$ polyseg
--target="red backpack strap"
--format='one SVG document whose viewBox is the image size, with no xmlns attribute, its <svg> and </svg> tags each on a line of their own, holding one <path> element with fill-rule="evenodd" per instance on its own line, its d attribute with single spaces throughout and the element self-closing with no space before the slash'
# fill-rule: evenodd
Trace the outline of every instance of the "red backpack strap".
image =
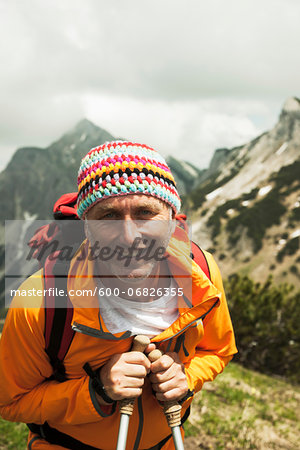
<svg viewBox="0 0 300 450">
<path fill-rule="evenodd" d="M 209 279 L 211 280 L 211 276 L 209 266 L 205 255 L 203 251 L 196 243 L 192 241 L 191 249 L 192 251 L 192 255 L 191 255 L 194 260 L 199 266 Z"/>
<path fill-rule="evenodd" d="M 210 280 L 211 280 L 211 276 L 208 263 L 205 255 L 203 251 L 196 243 L 192 241 L 191 244 L 191 256 Z M 185 230 L 188 234 L 188 226 L 186 222 L 187 218 L 188 217 L 184 214 L 177 214 L 175 217 L 177 221 L 179 226 Z"/>
<path fill-rule="evenodd" d="M 73 308 L 71 303 L 67 294 L 67 278 L 68 268 L 64 262 L 59 261 L 52 253 L 51 259 L 47 258 L 44 268 L 45 304 L 45 326 L 44 330 L 45 344 L 45 350 L 49 357 L 53 370 L 53 378 L 61 382 L 66 380 L 65 369 L 63 361 L 69 349 L 75 333 L 71 326 L 73 314 Z M 61 289 L 66 293 L 63 295 L 56 295 Z"/>
<path fill-rule="evenodd" d="M 47 258 L 44 265 L 44 283 L 46 291 L 45 300 L 45 327 L 44 331 L 45 341 L 45 350 L 49 357 L 53 370 L 53 378 L 59 381 L 64 381 L 67 379 L 65 374 L 64 359 L 68 351 L 74 337 L 75 333 L 71 326 L 73 315 L 73 307 L 70 301 L 67 291 L 67 283 L 70 261 L 61 261 L 58 257 L 59 251 L 51 254 L 51 258 Z M 62 220 L 79 220 L 77 213 L 77 192 L 62 195 L 55 203 L 53 209 L 54 218 L 63 224 Z M 79 230 L 79 234 L 74 235 L 74 240 L 73 245 L 79 245 L 84 238 L 82 230 Z M 67 227 L 61 226 L 62 236 L 70 235 Z M 56 295 L 60 291 L 65 293 L 62 295 Z"/>
</svg>

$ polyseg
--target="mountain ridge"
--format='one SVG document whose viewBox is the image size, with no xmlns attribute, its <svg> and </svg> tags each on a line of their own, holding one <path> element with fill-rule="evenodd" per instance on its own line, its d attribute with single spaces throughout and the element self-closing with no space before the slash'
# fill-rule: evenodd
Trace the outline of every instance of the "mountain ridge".
<svg viewBox="0 0 300 450">
<path fill-rule="evenodd" d="M 295 97 L 286 101 L 274 127 L 246 144 L 232 149 L 217 149 L 213 157 L 211 166 L 203 174 L 201 183 L 185 197 L 185 209 L 193 216 L 193 235 L 205 248 L 210 248 L 219 262 L 225 275 L 229 275 L 234 271 L 240 271 L 259 280 L 263 279 L 271 272 L 279 282 L 288 281 L 300 287 L 298 267 L 299 260 L 299 224 L 300 186 L 299 182 L 300 140 L 300 100 Z"/>
</svg>

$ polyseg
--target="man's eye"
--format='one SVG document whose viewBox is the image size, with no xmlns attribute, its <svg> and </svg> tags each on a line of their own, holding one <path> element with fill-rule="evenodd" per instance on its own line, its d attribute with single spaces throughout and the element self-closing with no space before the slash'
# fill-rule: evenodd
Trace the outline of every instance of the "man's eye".
<svg viewBox="0 0 300 450">
<path fill-rule="evenodd" d="M 147 216 L 153 216 L 155 214 L 152 210 L 142 209 L 144 210 L 140 210 L 139 213 L 140 215 Z"/>
<path fill-rule="evenodd" d="M 101 218 L 101 220 L 105 219 L 109 220 L 110 219 L 114 219 L 118 217 L 117 213 L 113 212 L 108 213 L 104 214 Z"/>
</svg>

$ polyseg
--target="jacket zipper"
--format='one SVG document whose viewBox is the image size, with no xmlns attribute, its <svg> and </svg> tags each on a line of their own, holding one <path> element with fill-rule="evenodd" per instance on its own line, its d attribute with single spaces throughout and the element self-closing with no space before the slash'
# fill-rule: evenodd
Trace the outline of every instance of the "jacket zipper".
<svg viewBox="0 0 300 450">
<path fill-rule="evenodd" d="M 199 321 L 199 320 L 203 320 L 212 309 L 216 306 L 219 301 L 220 300 L 216 300 L 216 301 L 208 311 L 201 316 L 195 319 L 181 330 L 174 334 L 170 337 L 163 339 L 159 341 L 155 341 L 158 343 L 161 343 L 178 336 L 186 331 L 186 329 L 187 329 L 195 323 Z"/>
<path fill-rule="evenodd" d="M 116 340 L 116 341 L 124 339 L 131 337 L 130 331 L 125 331 L 120 337 L 116 337 L 114 334 L 100 330 L 98 330 L 75 322 L 72 326 L 72 330 L 94 337 L 102 338 L 110 340 Z M 183 333 L 192 325 L 200 320 L 203 320 L 219 302 L 218 298 L 208 311 L 202 315 L 203 316 L 198 317 L 188 324 L 181 330 L 169 337 L 155 342 L 161 343 L 169 340 L 174 338 Z"/>
</svg>

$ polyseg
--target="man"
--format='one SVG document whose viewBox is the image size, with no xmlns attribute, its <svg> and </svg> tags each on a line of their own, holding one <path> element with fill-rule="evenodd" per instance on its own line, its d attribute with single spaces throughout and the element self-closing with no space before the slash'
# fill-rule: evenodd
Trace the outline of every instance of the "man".
<svg viewBox="0 0 300 450">
<path fill-rule="evenodd" d="M 154 150 L 144 145 L 119 141 L 105 144 L 90 151 L 83 160 L 78 175 L 78 215 L 84 222 L 87 239 L 72 260 L 68 275 L 68 294 L 73 307 L 72 327 L 76 332 L 64 361 L 67 380 L 61 383 L 51 378 L 53 370 L 45 350 L 43 296 L 35 298 L 35 308 L 25 308 L 16 297 L 8 314 L 0 346 L 0 413 L 5 419 L 40 425 L 46 423 L 53 436 L 46 437 L 42 426 L 38 427 L 39 433 L 30 432 L 28 448 L 41 450 L 50 448 L 115 449 L 120 418 L 117 401 L 129 398 L 138 397 L 130 422 L 127 445 L 128 449 L 174 448 L 160 402 L 177 399 L 182 405 L 183 422 L 187 417 L 194 393 L 200 390 L 204 382 L 213 380 L 224 368 L 236 351 L 233 332 L 219 271 L 211 255 L 206 252 L 211 277 L 211 281 L 190 256 L 191 247 L 187 233 L 176 224 L 175 216 L 180 210 L 180 201 L 171 172 L 163 158 Z M 130 352 L 133 336 L 138 334 L 148 335 L 151 341 L 144 353 Z M 42 271 L 23 282 L 22 290 L 42 289 Z M 151 364 L 146 355 L 158 346 L 165 354 Z M 91 378 L 95 373 L 103 389 L 96 389 Z M 79 295 L 83 292 L 95 292 L 93 296 Z"/>
</svg>

